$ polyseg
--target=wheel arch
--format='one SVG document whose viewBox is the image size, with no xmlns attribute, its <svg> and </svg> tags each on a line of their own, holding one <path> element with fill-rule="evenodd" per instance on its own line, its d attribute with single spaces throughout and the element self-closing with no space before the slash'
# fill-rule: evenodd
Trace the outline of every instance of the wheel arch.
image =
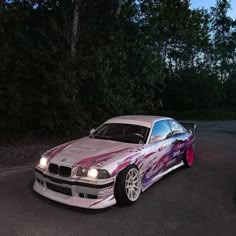
<svg viewBox="0 0 236 236">
<path fill-rule="evenodd" d="M 128 200 L 127 196 L 125 192 L 125 189 L 121 187 L 124 183 L 126 177 L 125 177 L 127 173 L 125 173 L 131 169 L 135 168 L 139 173 L 139 169 L 133 162 L 132 164 L 130 163 L 120 170 L 119 173 L 117 173 L 115 180 L 114 191 L 114 195 L 116 199 L 117 203 L 122 204 L 128 205 L 132 204 L 137 200 L 132 201 Z M 142 192 L 142 186 L 140 182 L 140 191 L 139 196 Z M 123 183 L 122 184 L 122 185 L 119 184 Z"/>
</svg>

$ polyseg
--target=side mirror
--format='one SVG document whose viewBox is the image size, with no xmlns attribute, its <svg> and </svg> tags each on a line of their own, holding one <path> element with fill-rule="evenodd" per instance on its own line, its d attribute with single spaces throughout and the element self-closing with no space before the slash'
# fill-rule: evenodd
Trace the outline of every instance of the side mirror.
<svg viewBox="0 0 236 236">
<path fill-rule="evenodd" d="M 96 131 L 95 130 L 93 127 L 90 131 L 90 135 L 94 135 L 92 134 Z"/>
<path fill-rule="evenodd" d="M 152 136 L 149 142 L 149 144 L 157 143 L 157 142 L 162 140 L 162 137 L 159 135 L 155 135 L 157 136 Z"/>
</svg>

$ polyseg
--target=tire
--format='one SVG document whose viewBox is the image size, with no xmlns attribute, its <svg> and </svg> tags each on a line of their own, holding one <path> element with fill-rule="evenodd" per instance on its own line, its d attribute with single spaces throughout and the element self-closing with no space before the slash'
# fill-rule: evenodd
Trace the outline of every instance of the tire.
<svg viewBox="0 0 236 236">
<path fill-rule="evenodd" d="M 141 193 L 141 180 L 139 176 L 139 170 L 133 165 L 127 167 L 118 174 L 115 185 L 115 189 L 114 193 L 116 200 L 119 205 L 130 205 L 136 202 L 138 199 Z"/>
<path fill-rule="evenodd" d="M 193 165 L 194 159 L 195 158 L 194 151 L 192 146 L 189 146 L 185 152 L 183 160 L 184 162 L 184 166 L 187 168 L 191 167 Z"/>
</svg>

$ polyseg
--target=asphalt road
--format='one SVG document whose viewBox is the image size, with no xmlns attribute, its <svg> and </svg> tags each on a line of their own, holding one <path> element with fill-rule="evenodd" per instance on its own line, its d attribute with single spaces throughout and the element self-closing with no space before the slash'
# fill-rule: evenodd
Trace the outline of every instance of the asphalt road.
<svg viewBox="0 0 236 236">
<path fill-rule="evenodd" d="M 193 167 L 189 169 L 182 168 L 170 174 L 154 185 L 141 196 L 137 203 L 129 207 L 121 207 L 115 206 L 102 210 L 89 210 L 70 207 L 44 199 L 32 191 L 32 183 L 34 171 L 32 166 L 9 169 L 0 169 L 0 236 L 28 235 L 41 236 L 53 235 L 58 236 L 81 235 L 171 235 L 180 236 L 189 235 L 211 235 L 218 236 L 236 235 L 236 120 L 226 122 L 202 122 L 198 124 L 196 159 Z"/>
</svg>

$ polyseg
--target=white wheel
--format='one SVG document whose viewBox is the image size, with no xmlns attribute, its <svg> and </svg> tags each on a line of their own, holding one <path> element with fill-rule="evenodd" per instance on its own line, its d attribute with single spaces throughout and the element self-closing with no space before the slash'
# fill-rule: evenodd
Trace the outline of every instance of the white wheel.
<svg viewBox="0 0 236 236">
<path fill-rule="evenodd" d="M 131 165 L 122 170 L 117 177 L 114 194 L 118 204 L 127 205 L 134 204 L 132 203 L 136 202 L 139 197 L 141 193 L 141 180 L 139 175 L 139 171 L 136 166 L 132 165 Z"/>
<path fill-rule="evenodd" d="M 140 194 L 141 190 L 141 184 L 139 176 L 139 173 L 137 169 L 136 168 L 131 168 L 127 174 L 125 184 L 125 188 L 127 196 L 128 197 L 130 201 L 136 201 L 138 198 Z"/>
</svg>

